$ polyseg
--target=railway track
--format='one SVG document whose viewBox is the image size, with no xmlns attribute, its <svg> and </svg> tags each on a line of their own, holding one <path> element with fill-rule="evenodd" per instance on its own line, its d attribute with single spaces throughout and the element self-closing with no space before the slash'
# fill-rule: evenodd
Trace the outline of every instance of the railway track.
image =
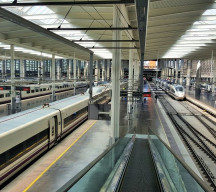
<svg viewBox="0 0 216 192">
<path fill-rule="evenodd" d="M 208 124 L 200 117 L 203 115 L 196 115 L 192 110 L 188 110 L 191 112 L 191 116 L 195 117 L 199 122 L 203 124 L 206 128 L 212 135 L 215 139 L 213 140 L 207 137 L 187 121 L 182 114 L 177 112 L 173 106 L 168 102 L 164 96 L 165 95 L 158 95 L 158 98 L 162 104 L 167 113 L 186 145 L 196 161 L 201 171 L 212 188 L 216 191 L 216 171 L 213 170 L 213 173 L 211 170 L 212 167 L 215 167 L 216 160 L 216 156 L 215 152 L 216 150 L 215 129 Z M 213 123 L 215 122 L 210 122 Z"/>
<path fill-rule="evenodd" d="M 210 121 L 212 125 L 213 124 L 215 127 L 216 125 L 216 123 L 209 118 L 205 115 L 204 114 L 198 115 L 195 114 L 193 110 L 191 110 L 191 108 L 187 106 L 187 102 L 183 102 L 182 104 L 201 122 L 208 130 L 213 136 L 216 140 L 216 130 L 211 126 L 207 123 L 204 121 Z"/>
</svg>

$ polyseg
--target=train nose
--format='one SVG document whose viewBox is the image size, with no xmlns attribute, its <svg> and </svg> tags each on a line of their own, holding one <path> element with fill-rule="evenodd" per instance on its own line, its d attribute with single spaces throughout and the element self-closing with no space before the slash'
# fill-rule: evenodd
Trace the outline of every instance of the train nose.
<svg viewBox="0 0 216 192">
<path fill-rule="evenodd" d="M 177 95 L 181 97 L 185 96 L 184 95 L 184 93 L 183 92 L 179 92 Z"/>
</svg>

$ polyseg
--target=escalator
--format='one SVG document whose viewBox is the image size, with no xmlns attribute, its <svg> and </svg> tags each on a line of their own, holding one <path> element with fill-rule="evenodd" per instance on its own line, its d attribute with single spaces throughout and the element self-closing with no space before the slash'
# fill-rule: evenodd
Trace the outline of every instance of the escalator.
<svg viewBox="0 0 216 192">
<path fill-rule="evenodd" d="M 149 146 L 148 140 L 139 138 L 135 140 L 133 150 L 126 170 L 119 191 L 123 192 L 144 191 L 153 192 L 157 191 L 158 192 L 160 191 L 160 187 L 155 169 Z"/>
<path fill-rule="evenodd" d="M 154 134 L 149 135 L 128 135 L 109 147 L 107 150 L 91 163 L 77 175 L 56 191 L 61 192 L 67 191 L 70 192 L 112 192 L 131 192 L 135 191 L 148 192 L 154 191 L 159 192 L 159 191 L 186 192 L 196 191 L 197 192 L 212 191 L 179 157 L 177 157 L 167 144 Z"/>
</svg>

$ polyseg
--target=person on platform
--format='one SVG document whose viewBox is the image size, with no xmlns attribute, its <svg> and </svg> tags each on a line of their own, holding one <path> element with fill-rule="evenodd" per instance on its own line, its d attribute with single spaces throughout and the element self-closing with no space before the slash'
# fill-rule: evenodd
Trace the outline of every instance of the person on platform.
<svg viewBox="0 0 216 192">
<path fill-rule="evenodd" d="M 158 98 L 157 94 L 155 94 L 155 101 L 157 104 L 157 98 Z"/>
</svg>

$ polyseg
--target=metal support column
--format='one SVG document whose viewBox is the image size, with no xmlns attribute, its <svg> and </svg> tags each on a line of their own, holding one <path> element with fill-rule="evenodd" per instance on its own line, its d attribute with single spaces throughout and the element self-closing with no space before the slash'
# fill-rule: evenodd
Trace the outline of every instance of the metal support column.
<svg viewBox="0 0 216 192">
<path fill-rule="evenodd" d="M 112 132 L 111 135 L 112 139 L 112 143 L 114 143 L 119 137 L 119 128 L 120 108 L 120 76 L 121 56 L 121 49 L 113 49 L 112 54 L 112 91 L 111 110 L 111 128 Z M 117 9 L 116 5 L 114 5 L 113 10 L 113 27 L 120 27 L 121 23 L 121 13 L 120 15 L 119 9 Z M 117 30 L 112 32 L 113 40 L 121 40 L 121 31 Z M 121 47 L 120 42 L 113 42 L 113 47 Z"/>
<path fill-rule="evenodd" d="M 77 77 L 76 70 L 77 72 L 76 67 L 77 63 L 76 60 L 75 55 L 74 53 L 73 64 L 73 75 L 74 84 L 75 86 Z"/>
<path fill-rule="evenodd" d="M 180 59 L 176 59 L 176 65 L 175 70 L 176 68 L 175 77 L 175 83 L 178 84 L 179 82 L 178 75 L 179 71 Z"/>
<path fill-rule="evenodd" d="M 191 77 L 191 73 L 192 61 L 191 60 L 187 60 L 187 73 L 186 82 L 186 86 L 190 86 Z"/>
<path fill-rule="evenodd" d="M 180 65 L 180 78 L 179 82 L 182 86 L 183 82 L 183 71 L 184 63 L 184 59 L 181 59 L 179 63 Z"/>
<path fill-rule="evenodd" d="M 67 79 L 71 79 L 72 66 L 72 62 L 71 59 L 68 59 L 67 62 Z"/>
<path fill-rule="evenodd" d="M 107 81 L 107 60 L 104 60 L 104 80 Z"/>
<path fill-rule="evenodd" d="M 213 59 L 212 70 L 212 95 L 215 95 L 216 89 L 215 91 L 216 85 L 216 63 Z"/>
<path fill-rule="evenodd" d="M 55 56 L 56 55 L 52 54 L 52 60 L 51 69 L 50 73 L 51 71 L 52 81 L 52 91 L 51 100 L 52 102 L 56 100 L 55 91 L 55 67 L 56 69 L 55 60 Z"/>
<path fill-rule="evenodd" d="M 5 74 L 6 68 L 6 60 L 2 60 L 2 79 L 5 79 L 6 73 Z"/>
<path fill-rule="evenodd" d="M 107 79 L 109 82 L 110 78 L 110 60 L 107 60 Z"/>
<path fill-rule="evenodd" d="M 201 66 L 200 59 L 197 64 L 196 77 L 195 91 L 195 95 L 198 96 L 200 96 L 200 93 L 201 89 L 200 91 L 201 77 Z M 192 60 L 191 63 L 192 65 Z"/>
<path fill-rule="evenodd" d="M 157 62 L 156 73 L 155 80 L 159 79 L 158 78 L 159 65 L 158 56 L 157 58 Z M 160 68 L 161 68 L 161 67 L 160 66 Z"/>
<path fill-rule="evenodd" d="M 43 82 L 45 79 L 45 61 L 41 60 L 41 76 Z M 50 72 L 51 74 L 51 69 Z M 51 67 L 51 66 L 50 65 L 50 67 Z M 50 77 L 50 79 L 51 79 L 51 78 Z"/>
<path fill-rule="evenodd" d="M 144 58 L 146 42 L 147 27 L 148 19 L 148 10 L 149 0 L 135 0 L 136 9 L 137 15 L 138 26 L 139 30 L 140 46 L 140 79 L 139 77 L 140 83 L 140 91 L 142 94 L 143 90 L 143 76 Z"/>
<path fill-rule="evenodd" d="M 81 61 L 79 60 L 77 60 L 77 78 L 80 79 L 81 77 Z"/>
<path fill-rule="evenodd" d="M 102 71 L 102 81 L 105 81 L 105 60 L 102 60 L 102 65 L 101 63 Z"/>
<path fill-rule="evenodd" d="M 86 81 L 88 77 L 88 61 L 85 61 L 84 68 L 84 77 Z"/>
<path fill-rule="evenodd" d="M 16 94 L 15 79 L 15 67 L 14 52 L 14 45 L 12 45 L 14 44 L 10 45 L 11 57 L 11 66 L 10 70 L 11 74 L 11 112 L 14 113 L 15 113 L 16 109 Z"/>
<path fill-rule="evenodd" d="M 88 67 L 88 72 L 89 86 L 90 86 L 89 89 L 89 101 L 91 104 L 92 100 L 92 93 L 93 79 L 93 53 L 90 53 L 90 59 Z"/>
<path fill-rule="evenodd" d="M 165 60 L 162 60 L 161 69 L 161 79 L 164 79 L 164 77 L 165 71 L 164 73 L 165 65 Z"/>
<path fill-rule="evenodd" d="M 61 60 L 57 60 L 56 64 L 57 62 L 57 80 L 60 80 L 60 75 L 61 77 L 60 72 L 60 70 Z M 52 75 L 51 74 L 51 76 L 52 76 Z"/>
<path fill-rule="evenodd" d="M 129 70 L 128 85 L 128 102 L 127 109 L 128 115 L 128 119 L 130 119 L 130 115 L 132 112 L 132 99 L 133 83 L 133 61 L 134 51 L 135 50 L 131 49 L 129 51 Z M 130 43 L 130 47 L 132 47 L 132 45 L 134 44 Z"/>
<path fill-rule="evenodd" d="M 211 80 L 212 84 L 211 91 L 212 91 L 212 95 L 214 96 L 216 91 L 215 89 L 216 85 L 215 87 L 216 79 L 216 62 L 214 60 L 214 53 L 212 49 L 211 65 L 211 74 L 212 82 Z"/>
<path fill-rule="evenodd" d="M 124 79 L 124 63 L 125 62 L 121 61 L 121 66 L 120 70 L 121 68 L 120 73 L 120 79 Z"/>
<path fill-rule="evenodd" d="M 168 59 L 165 60 L 164 74 L 164 79 L 167 79 L 168 77 Z"/>
<path fill-rule="evenodd" d="M 20 79 L 25 79 L 25 64 L 23 59 L 20 59 Z"/>
<path fill-rule="evenodd" d="M 171 64 L 169 63 L 172 61 L 168 60 L 167 61 L 167 78 L 171 79 L 169 78 L 171 77 L 170 68 Z"/>
<path fill-rule="evenodd" d="M 144 60 L 144 54 L 141 54 L 140 67 L 140 75 L 139 73 L 140 79 L 140 92 L 143 93 L 143 83 L 144 85 L 143 80 L 143 74 Z"/>
<path fill-rule="evenodd" d="M 140 81 L 139 82 L 140 75 L 140 71 L 139 62 L 140 61 L 136 60 L 134 62 L 134 84 L 135 84 L 134 88 L 138 89 Z"/>
<path fill-rule="evenodd" d="M 175 78 L 175 72 L 176 64 L 176 60 L 174 59 L 170 62 L 172 63 L 171 66 L 171 81 L 173 82 Z"/>
</svg>

